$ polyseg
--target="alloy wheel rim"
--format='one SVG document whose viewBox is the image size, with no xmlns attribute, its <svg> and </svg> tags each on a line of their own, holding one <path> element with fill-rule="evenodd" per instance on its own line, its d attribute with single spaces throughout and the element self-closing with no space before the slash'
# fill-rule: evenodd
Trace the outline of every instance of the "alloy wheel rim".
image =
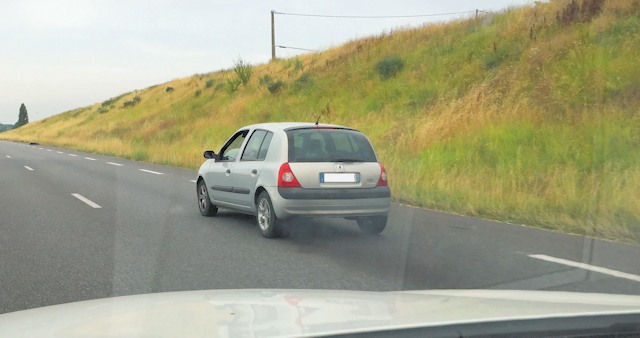
<svg viewBox="0 0 640 338">
<path fill-rule="evenodd" d="M 207 209 L 206 208 L 206 189 L 204 185 L 201 185 L 200 190 L 200 206 L 201 210 Z"/>
<path fill-rule="evenodd" d="M 268 229 L 270 221 L 270 211 L 267 200 L 265 199 L 261 199 L 259 203 L 258 210 L 258 223 L 260 228 L 264 231 Z"/>
</svg>

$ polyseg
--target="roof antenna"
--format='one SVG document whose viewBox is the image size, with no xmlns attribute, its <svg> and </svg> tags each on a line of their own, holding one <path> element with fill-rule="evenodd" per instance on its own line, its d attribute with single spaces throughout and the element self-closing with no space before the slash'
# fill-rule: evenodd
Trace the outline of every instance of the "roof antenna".
<svg viewBox="0 0 640 338">
<path fill-rule="evenodd" d="M 317 126 L 318 126 L 320 118 L 323 116 L 321 115 L 328 115 L 330 112 L 330 105 L 329 107 L 330 102 L 330 100 L 326 105 L 325 107 L 320 113 L 317 117 L 315 124 Z"/>
</svg>

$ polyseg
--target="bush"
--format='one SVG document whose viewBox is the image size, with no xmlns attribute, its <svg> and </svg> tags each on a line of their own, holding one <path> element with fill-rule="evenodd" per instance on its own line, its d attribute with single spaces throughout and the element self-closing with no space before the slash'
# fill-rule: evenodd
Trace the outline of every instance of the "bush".
<svg viewBox="0 0 640 338">
<path fill-rule="evenodd" d="M 229 93 L 232 93 L 236 91 L 242 83 L 240 79 L 233 78 L 231 79 L 227 79 L 227 83 L 226 88 Z"/>
<path fill-rule="evenodd" d="M 260 77 L 259 82 L 261 86 L 266 86 L 269 91 L 271 94 L 275 94 L 281 91 L 284 87 L 284 82 L 280 80 L 275 79 L 269 75 L 267 74 Z"/>
<path fill-rule="evenodd" d="M 205 84 L 205 88 L 209 88 L 213 86 L 214 81 L 212 79 L 208 79 Z"/>
<path fill-rule="evenodd" d="M 273 78 L 269 75 L 267 74 L 260 77 L 259 82 L 260 85 L 263 86 L 268 86 L 273 83 Z"/>
<path fill-rule="evenodd" d="M 558 11 L 556 19 L 561 23 L 566 25 L 570 24 L 574 22 L 589 22 L 593 18 L 599 15 L 602 10 L 604 0 L 582 0 L 582 6 L 580 6 L 577 0 L 573 0 L 562 10 L 562 16 Z"/>
<path fill-rule="evenodd" d="M 111 108 L 119 99 L 128 94 L 123 94 L 116 97 L 111 98 L 102 102 L 101 106 L 107 108 Z"/>
<path fill-rule="evenodd" d="M 114 98 L 112 98 L 107 100 L 103 102 L 102 101 L 101 107 L 105 108 L 110 106 L 118 99 Z"/>
<path fill-rule="evenodd" d="M 201 94 L 201 90 L 199 89 L 195 91 L 194 95 L 195 97 L 199 97 Z"/>
<path fill-rule="evenodd" d="M 284 87 L 284 82 L 280 80 L 278 80 L 268 85 L 268 89 L 271 94 L 276 94 L 281 91 Z"/>
<path fill-rule="evenodd" d="M 293 85 L 295 90 L 300 90 L 308 88 L 312 86 L 313 84 L 313 80 L 309 74 L 304 74 L 294 81 Z"/>
<path fill-rule="evenodd" d="M 404 63 L 400 57 L 396 56 L 387 56 L 381 61 L 376 65 L 376 69 L 382 79 L 385 80 L 390 78 L 394 76 L 403 69 Z"/>
<path fill-rule="evenodd" d="M 239 82 L 243 85 L 247 85 L 252 76 L 252 69 L 251 65 L 247 63 L 239 57 L 234 63 L 234 71 L 238 77 Z"/>
<path fill-rule="evenodd" d="M 141 102 L 141 98 L 139 96 L 135 96 L 132 100 L 126 101 L 124 102 L 123 107 L 124 108 L 128 107 L 132 107 Z"/>
</svg>

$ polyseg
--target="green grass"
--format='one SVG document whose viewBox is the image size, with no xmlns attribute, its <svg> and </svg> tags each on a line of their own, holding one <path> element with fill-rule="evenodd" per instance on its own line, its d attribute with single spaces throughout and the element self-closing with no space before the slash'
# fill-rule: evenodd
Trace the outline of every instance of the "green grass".
<svg viewBox="0 0 640 338">
<path fill-rule="evenodd" d="M 528 224 L 537 224 L 544 227 L 576 233 L 588 233 L 599 237 L 633 239 L 640 223 L 632 198 L 640 184 L 640 140 L 640 123 L 630 124 L 623 120 L 599 122 L 595 121 L 584 122 L 580 127 L 554 124 L 512 123 L 491 126 L 479 132 L 457 137 L 427 149 L 408 166 L 412 168 L 424 164 L 421 174 L 407 189 L 414 185 L 412 194 L 418 198 L 408 201 L 425 206 L 448 209 L 463 213 Z M 625 217 L 623 226 L 620 217 Z"/>
<path fill-rule="evenodd" d="M 607 1 L 601 14 L 588 23 L 558 24 L 554 17 L 570 0 L 562 0 L 486 15 L 477 20 L 471 19 L 394 32 L 352 41 L 338 48 L 252 67 L 252 80 L 231 90 L 227 82 L 238 78 L 233 69 L 198 75 L 129 93 L 32 123 L 19 129 L 0 134 L 0 138 L 37 142 L 196 169 L 202 162 L 202 150 L 218 149 L 230 134 L 242 125 L 273 121 L 313 121 L 321 111 L 330 108 L 320 121 L 355 127 L 368 134 L 388 172 L 395 200 L 420 206 L 629 242 L 640 243 L 640 57 L 640 1 Z M 402 60 L 403 69 L 382 80 L 376 65 L 392 55 Z M 271 93 L 268 84 L 280 80 L 283 86 Z M 123 103 L 139 97 L 137 104 L 123 108 Z"/>
</svg>

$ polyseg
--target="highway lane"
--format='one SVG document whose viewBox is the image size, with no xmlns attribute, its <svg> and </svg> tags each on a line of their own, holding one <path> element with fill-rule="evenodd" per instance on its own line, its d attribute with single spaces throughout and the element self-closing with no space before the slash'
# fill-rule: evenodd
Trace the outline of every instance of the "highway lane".
<svg viewBox="0 0 640 338">
<path fill-rule="evenodd" d="M 51 147 L 0 141 L 0 313 L 81 300 L 142 293 L 202 289 L 259 288 L 293 288 L 371 290 L 375 291 L 446 288 L 536 289 L 640 294 L 640 247 L 404 206 L 393 204 L 387 229 L 379 236 L 361 236 L 352 220 L 320 219 L 295 223 L 288 238 L 269 240 L 261 236 L 252 217 L 222 210 L 213 218 L 202 217 L 198 212 L 195 195 L 194 171 Z"/>
</svg>

